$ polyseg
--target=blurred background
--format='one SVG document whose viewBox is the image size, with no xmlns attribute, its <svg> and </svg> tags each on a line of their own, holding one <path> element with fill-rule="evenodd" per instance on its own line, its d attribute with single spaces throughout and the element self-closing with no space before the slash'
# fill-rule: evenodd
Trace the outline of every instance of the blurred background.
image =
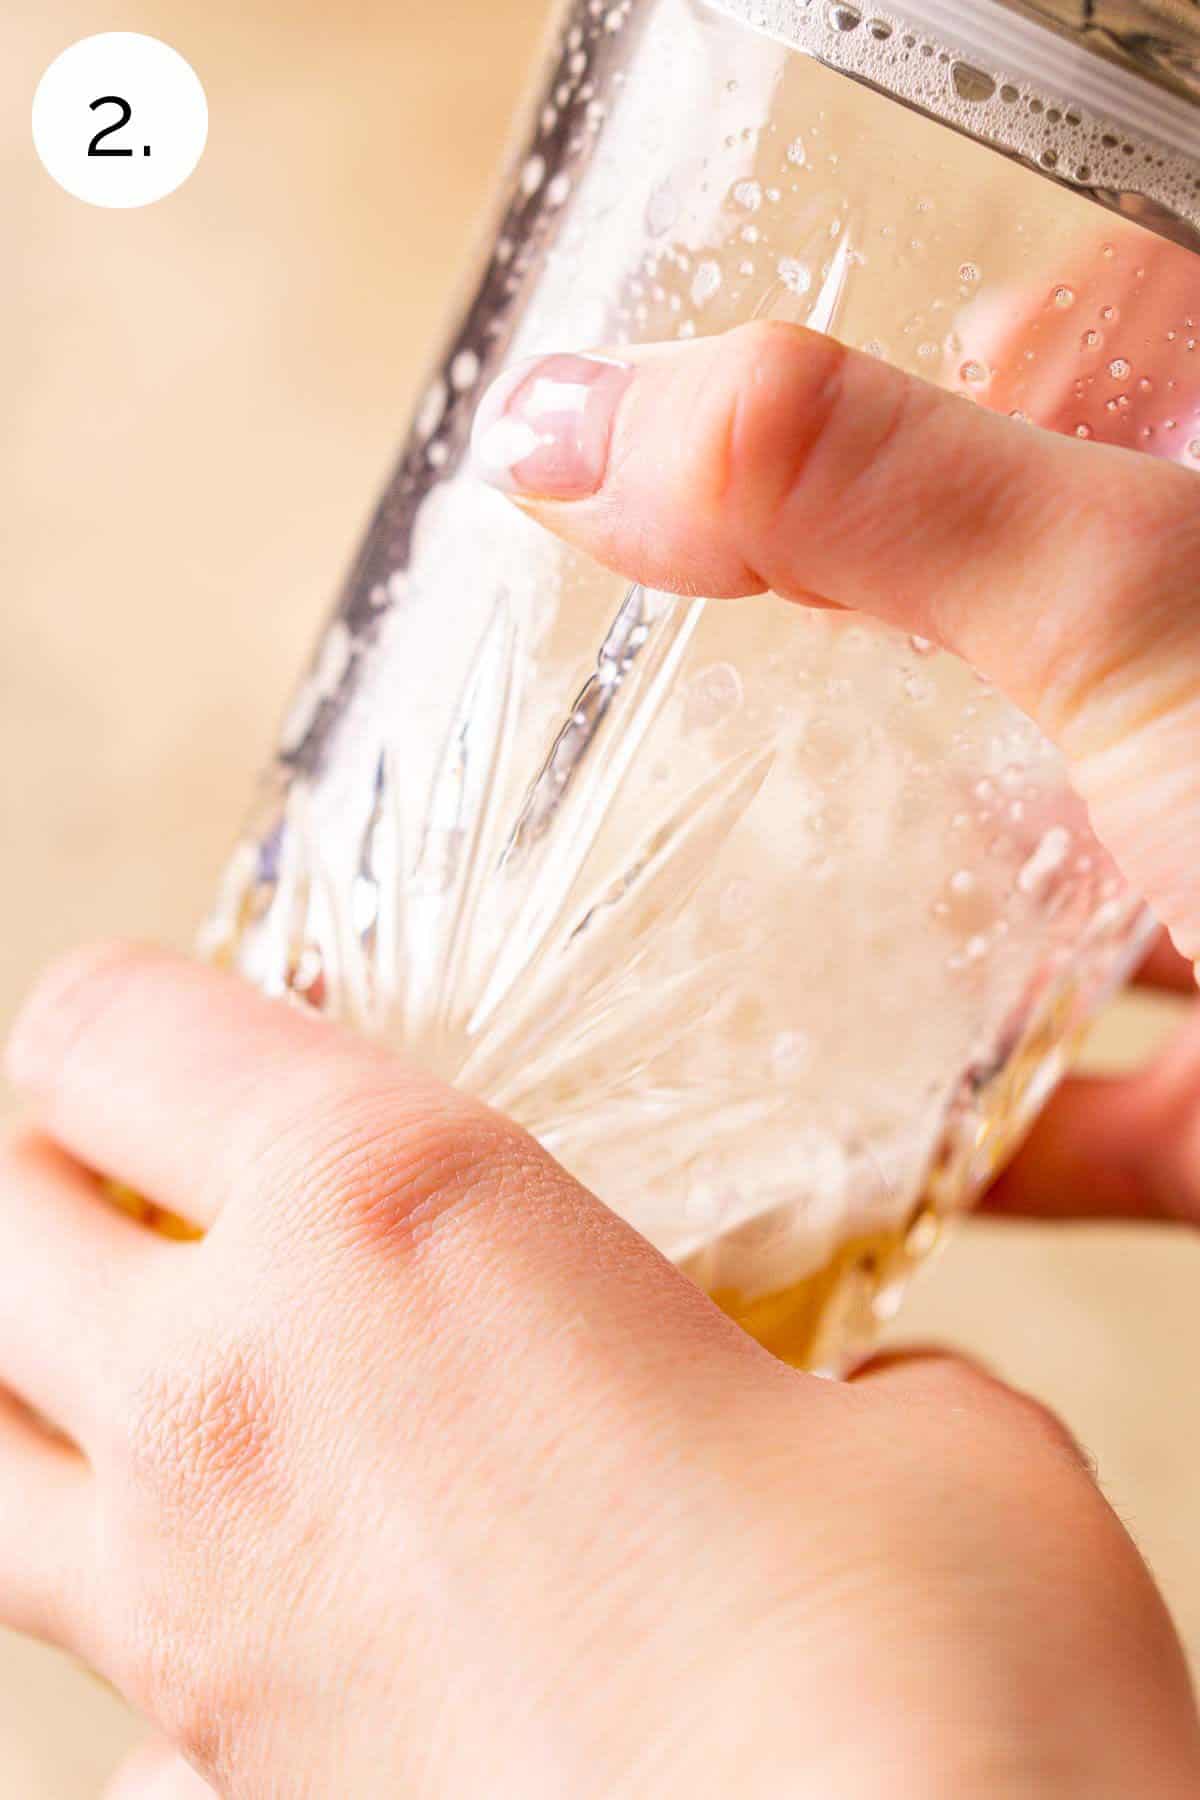
<svg viewBox="0 0 1200 1800">
<path fill-rule="evenodd" d="M 0 291 L 2 505 L 0 631 L 0 1030 L 43 961 L 78 938 L 116 932 L 190 943 L 291 685 L 379 486 L 452 298 L 544 17 L 545 0 L 337 0 L 123 0 L 118 15 L 97 0 L 9 0 L 0 23 L 0 215 L 6 220 L 9 274 Z M 902 1319 L 904 1336 L 954 1341 L 1057 1407 L 1098 1461 L 1103 1486 L 1160 1578 L 1194 1659 L 1200 1664 L 1200 1407 L 1193 1380 L 1200 1243 L 1168 1230 L 1004 1225 L 965 1228 L 920 1285 Z M 37 163 L 28 132 L 31 97 L 45 65 L 78 36 L 116 28 L 160 35 L 192 62 L 208 91 L 211 138 L 197 172 L 179 193 L 141 212 L 95 210 L 61 193 Z M 78 1800 L 95 1795 L 138 1726 L 97 1682 L 50 1652 L 0 1636 L 0 1793 L 18 1800 Z M 1099 1029 L 1088 1056 L 1109 1066 L 1135 1061 L 1173 1025 L 1173 1002 L 1124 1000 Z"/>
</svg>

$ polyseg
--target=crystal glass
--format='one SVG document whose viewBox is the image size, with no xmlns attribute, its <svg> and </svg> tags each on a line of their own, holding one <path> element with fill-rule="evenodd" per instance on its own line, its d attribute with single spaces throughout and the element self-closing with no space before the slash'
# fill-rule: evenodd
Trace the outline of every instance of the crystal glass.
<svg viewBox="0 0 1200 1800">
<path fill-rule="evenodd" d="M 793 0 L 577 0 L 558 21 L 467 303 L 450 336 L 326 633 L 301 684 L 206 936 L 207 948 L 259 984 L 390 1039 L 513 1116 L 769 1346 L 795 1362 L 834 1369 L 894 1306 L 909 1270 L 1005 1158 L 1059 1074 L 1081 1027 L 1146 943 L 1147 921 L 1093 838 L 1057 755 L 1028 720 L 954 657 L 859 618 L 765 602 L 711 603 L 631 586 L 550 538 L 471 474 L 464 452 L 481 388 L 510 359 L 543 351 L 689 337 L 767 315 L 830 331 L 932 381 L 1042 425 L 1200 463 L 1195 64 L 1179 7 L 1087 8 L 1076 32 L 1066 6 L 924 3 L 896 13 Z"/>
</svg>

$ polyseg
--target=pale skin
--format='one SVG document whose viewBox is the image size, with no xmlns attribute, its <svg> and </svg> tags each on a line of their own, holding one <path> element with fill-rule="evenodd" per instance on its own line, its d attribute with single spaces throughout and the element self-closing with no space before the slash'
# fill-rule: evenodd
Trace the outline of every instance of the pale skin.
<svg viewBox="0 0 1200 1800">
<path fill-rule="evenodd" d="M 801 1800 L 1174 1796 L 1200 1794 L 1200 1729 L 1181 1649 L 1154 1583 L 1066 1431 L 1036 1403 L 948 1354 L 890 1358 L 835 1386 L 774 1362 L 519 1129 L 383 1051 L 170 955 L 111 944 L 74 955 L 39 982 L 13 1032 L 8 1067 L 33 1122 L 4 1152 L 0 1198 L 0 1618 L 70 1649 L 116 1685 L 163 1734 L 110 1790 L 122 1800 L 331 1795 L 600 1797 L 787 1793 Z M 1170 928 L 1185 959 L 1161 951 L 1157 976 L 1182 986 L 1200 949 L 1200 484 L 1191 472 L 1003 421 L 791 327 L 757 327 L 685 347 L 641 352 L 615 400 L 592 493 L 517 495 L 546 524 L 636 578 L 731 597 L 762 590 L 877 612 L 965 653 L 1058 737 L 1109 847 Z M 1069 1084 L 1002 1185 L 1004 1205 L 1052 1214 L 1123 1213 L 1200 1221 L 1200 1025 L 1194 1021 L 1158 1066 L 1121 1084 Z M 110 1207 L 92 1170 L 121 1180 L 207 1230 L 199 1244 L 162 1241 Z"/>
</svg>

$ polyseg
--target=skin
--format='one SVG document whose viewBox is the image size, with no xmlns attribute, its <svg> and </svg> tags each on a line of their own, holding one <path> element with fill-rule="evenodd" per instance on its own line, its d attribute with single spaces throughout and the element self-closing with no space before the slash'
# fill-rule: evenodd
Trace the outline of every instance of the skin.
<svg viewBox="0 0 1200 1800">
<path fill-rule="evenodd" d="M 84 1657 L 152 1720 L 174 1751 L 147 1750 L 111 1790 L 123 1800 L 224 1795 L 605 1796 L 786 1793 L 802 1800 L 1174 1796 L 1200 1794 L 1200 1729 L 1181 1651 L 1154 1583 L 1067 1432 L 1038 1405 L 965 1362 L 935 1354 L 888 1359 L 835 1386 L 778 1365 L 514 1126 L 378 1048 L 163 953 L 110 944 L 75 954 L 41 981 L 17 1024 L 7 1061 L 32 1117 L 0 1168 L 0 1618 Z M 863 607 L 963 651 L 1057 735 L 1124 872 L 1154 899 L 1189 960 L 1200 954 L 1200 612 L 1194 591 L 1200 492 L 1188 471 L 1001 421 L 789 326 L 639 354 L 598 492 L 568 505 L 525 500 L 544 522 L 636 578 L 733 596 L 771 586 L 799 599 Z M 1159 1066 L 1124 1084 L 1065 1088 L 1004 1184 L 1000 1202 L 1044 1211 L 1200 1218 L 1200 1035 L 1194 1026 Z M 91 1171 L 122 1180 L 207 1231 L 199 1243 L 165 1242 L 115 1211 Z M 1161 955 L 1159 973 L 1178 982 L 1187 966 Z"/>
</svg>

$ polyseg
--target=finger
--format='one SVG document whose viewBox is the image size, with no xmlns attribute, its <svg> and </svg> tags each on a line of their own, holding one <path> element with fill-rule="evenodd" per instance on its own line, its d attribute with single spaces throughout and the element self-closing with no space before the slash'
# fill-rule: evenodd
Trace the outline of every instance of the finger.
<svg viewBox="0 0 1200 1800">
<path fill-rule="evenodd" d="M 1143 1072 L 1119 1078 L 1074 1078 L 1063 1085 L 1034 1125 L 1025 1144 L 984 1201 L 989 1210 L 1057 1218 L 1129 1218 L 1200 1223 L 1200 1018 L 1190 1018 L 1171 1043 Z"/>
<path fill-rule="evenodd" d="M 1200 757 L 1200 614 L 1194 576 L 1200 550 L 1200 483 L 1192 472 L 1143 456 L 1045 433 L 984 410 L 798 326 L 762 323 L 706 340 L 623 352 L 625 363 L 555 356 L 511 372 L 485 397 L 476 425 L 476 463 L 485 476 L 525 500 L 534 516 L 608 565 L 656 587 L 723 597 L 773 590 L 856 608 L 947 645 L 988 675 L 1062 746 L 1100 833 L 1134 885 L 1148 896 L 1188 960 L 1200 958 Z"/>
<path fill-rule="evenodd" d="M 82 1162 L 201 1226 L 212 1225 L 231 1186 L 254 1169 L 266 1148 L 329 1116 L 331 1094 L 378 1076 L 385 1060 L 394 1083 L 395 1071 L 376 1047 L 263 997 L 235 978 L 154 949 L 115 942 L 88 947 L 63 959 L 35 986 L 12 1031 L 6 1057 L 10 1078 L 33 1104 L 44 1127 Z"/>
<path fill-rule="evenodd" d="M 10 1140 L 0 1151 L 0 1381 L 85 1445 L 99 1420 L 106 1417 L 116 1388 L 122 1348 L 137 1330 L 139 1294 L 151 1291 L 162 1275 L 166 1247 L 109 1205 L 93 1180 L 50 1143 L 31 1136 Z"/>
<path fill-rule="evenodd" d="M 102 1800 L 214 1800 L 214 1791 L 192 1768 L 188 1763 L 167 1745 L 152 1741 L 145 1744 L 123 1762 L 105 1790 Z"/>
<path fill-rule="evenodd" d="M 485 1119 L 493 1132 L 499 1122 L 483 1108 L 355 1034 L 267 998 L 235 977 L 161 951 L 120 943 L 96 945 L 67 957 L 36 986 L 13 1029 L 6 1056 L 11 1080 L 33 1103 L 46 1130 L 84 1164 L 153 1199 L 201 1227 L 211 1226 L 231 1192 L 248 1192 L 267 1165 L 299 1191 L 310 1185 L 318 1164 L 351 1150 L 355 1128 L 366 1138 L 384 1117 L 392 1145 L 445 1119 L 451 1131 Z M 153 1246 L 153 1238 L 122 1221 L 107 1228 Z"/>
<path fill-rule="evenodd" d="M 71 1598 L 78 1598 L 89 1498 L 87 1465 L 75 1450 L 48 1434 L 14 1398 L 0 1389 L 0 1623 L 19 1632 L 69 1648 L 73 1640 L 69 1617 Z"/>
<path fill-rule="evenodd" d="M 614 1372 L 685 1364 L 703 1384 L 711 1353 L 741 1363 L 765 1354 L 635 1232 L 585 1192 L 521 1129 L 363 1038 L 268 998 L 232 976 L 159 952 L 109 945 L 69 958 L 34 992 L 13 1033 L 9 1065 L 52 1131 L 75 1155 L 202 1224 L 220 1218 L 241 1259 L 253 1248 L 275 1270 L 282 1255 L 318 1258 L 324 1280 L 330 1256 L 345 1256 L 342 1283 L 368 1276 L 372 1294 L 386 1281 L 390 1312 L 405 1320 L 395 1350 L 413 1359 L 433 1357 L 432 1392 L 446 1391 L 448 1358 L 460 1353 L 474 1370 L 478 1344 L 486 1339 L 494 1362 L 509 1348 L 513 1379 L 526 1395 L 540 1376 L 555 1391 L 563 1382 L 562 1346 L 587 1319 L 588 1356 Z M 354 1309 L 342 1320 L 349 1334 L 347 1361 L 358 1355 Z M 169 1263 L 194 1251 L 165 1243 L 156 1247 Z"/>
</svg>

